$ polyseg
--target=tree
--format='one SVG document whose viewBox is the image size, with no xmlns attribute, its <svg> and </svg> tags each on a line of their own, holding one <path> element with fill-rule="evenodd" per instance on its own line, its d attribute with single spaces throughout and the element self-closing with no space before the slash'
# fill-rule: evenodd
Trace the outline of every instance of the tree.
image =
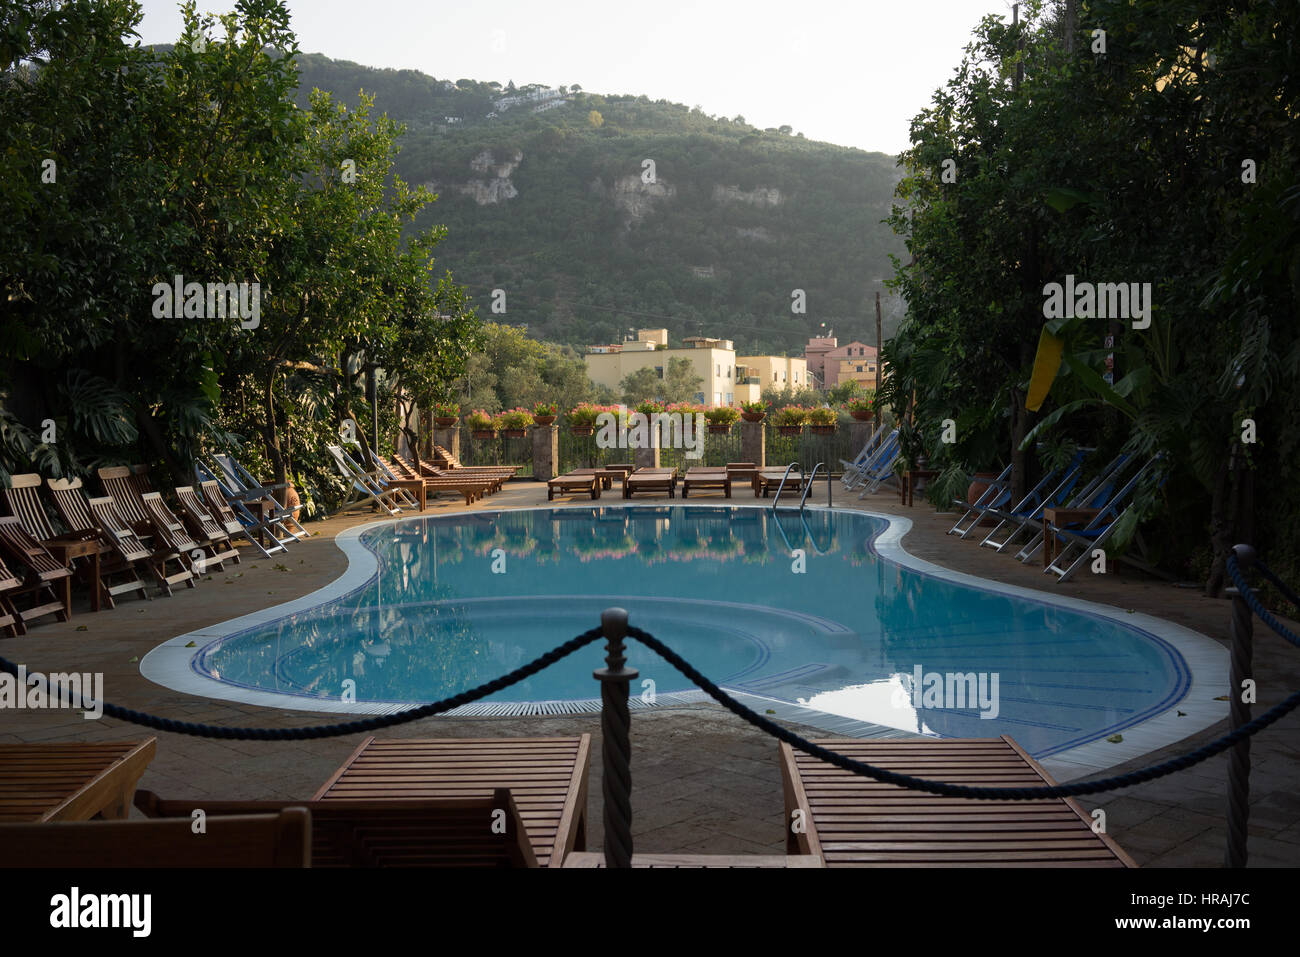
<svg viewBox="0 0 1300 957">
<path fill-rule="evenodd" d="M 595 128 L 599 128 L 603 125 L 604 121 L 603 117 L 599 111 L 591 110 L 588 114 L 588 123 Z"/>
</svg>

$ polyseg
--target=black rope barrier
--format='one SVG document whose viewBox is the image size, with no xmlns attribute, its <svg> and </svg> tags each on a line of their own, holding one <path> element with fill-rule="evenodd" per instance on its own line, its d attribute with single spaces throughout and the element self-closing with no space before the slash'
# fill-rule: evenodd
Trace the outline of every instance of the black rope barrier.
<svg viewBox="0 0 1300 957">
<path fill-rule="evenodd" d="M 1226 568 L 1241 596 L 1247 603 L 1255 614 L 1277 634 L 1293 645 L 1300 647 L 1300 638 L 1283 625 L 1271 612 L 1260 603 L 1258 597 L 1250 587 L 1239 567 L 1238 559 L 1235 553 L 1230 552 L 1226 564 Z M 1265 565 L 1256 558 L 1253 567 L 1259 570 L 1262 575 L 1279 589 L 1287 600 L 1300 607 L 1300 599 Z"/>
</svg>

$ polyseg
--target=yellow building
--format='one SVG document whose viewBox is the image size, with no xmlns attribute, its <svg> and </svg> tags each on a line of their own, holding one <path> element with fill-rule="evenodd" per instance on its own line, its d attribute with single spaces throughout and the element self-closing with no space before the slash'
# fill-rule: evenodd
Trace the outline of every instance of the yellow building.
<svg viewBox="0 0 1300 957">
<path fill-rule="evenodd" d="M 637 339 L 618 344 L 590 346 L 584 358 L 591 381 L 618 390 L 620 382 L 630 373 L 646 367 L 655 368 L 661 378 L 665 377 L 670 358 L 688 359 L 694 372 L 703 380 L 694 400 L 712 407 L 729 406 L 759 399 L 761 389 L 771 386 L 801 388 L 808 384 L 806 359 L 763 356 L 737 357 L 731 340 L 699 336 L 686 337 L 684 348 L 669 350 L 667 329 L 643 329 L 637 331 Z"/>
</svg>

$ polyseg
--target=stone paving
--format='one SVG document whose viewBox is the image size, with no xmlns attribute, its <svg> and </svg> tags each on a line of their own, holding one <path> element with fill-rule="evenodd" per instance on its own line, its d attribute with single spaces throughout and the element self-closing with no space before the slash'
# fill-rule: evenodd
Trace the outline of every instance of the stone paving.
<svg viewBox="0 0 1300 957">
<path fill-rule="evenodd" d="M 69 623 L 37 624 L 26 637 L 0 640 L 0 654 L 37 671 L 103 671 L 108 701 L 152 713 L 217 724 L 284 727 L 335 720 L 330 717 L 198 698 L 157 686 L 138 674 L 139 658 L 168 638 L 303 595 L 337 578 L 347 563 L 332 538 L 345 528 L 375 519 L 371 513 L 357 511 L 307 525 L 315 536 L 270 559 L 255 558 L 244 548 L 244 564 L 213 573 L 211 580 L 148 603 L 129 598 L 112 611 L 91 615 L 82 603 Z M 783 848 L 783 806 L 776 743 L 711 703 L 633 713 L 634 834 L 638 852 L 773 853 Z M 1158 615 L 1226 643 L 1230 603 L 1121 571 L 1058 585 L 1039 571 L 943 534 L 954 519 L 924 506 L 901 508 L 895 493 L 883 492 L 860 502 L 840 495 L 835 505 L 908 516 L 914 523 L 902 545 L 916 557 L 963 572 Z M 140 786 L 176 798 L 308 798 L 357 745 L 359 736 L 308 742 L 274 743 L 207 740 L 159 732 L 158 753 Z M 1169 778 L 1126 789 L 1084 806 L 1105 808 L 1110 833 L 1143 866 L 1220 866 L 1223 860 L 1226 757 L 1219 757 Z M 1300 865 L 1300 715 L 1292 714 L 1254 739 L 1250 834 L 1251 866 Z M 489 718 L 432 718 L 383 731 L 388 737 L 558 735 L 591 732 L 594 743 L 590 788 L 589 845 L 601 847 L 601 787 L 598 715 Z M 147 731 L 109 718 L 90 722 L 67 711 L 6 711 L 0 719 L 0 742 L 139 739 Z M 1255 660 L 1261 711 L 1300 686 L 1300 653 L 1257 624 Z M 468 511 L 545 505 L 545 487 L 534 482 L 517 482 Z M 1225 722 L 1114 770 L 1139 766 L 1185 751 L 1224 732 Z M 468 510 L 444 499 L 432 504 L 429 515 Z M 721 496 L 700 493 L 699 502 L 718 505 Z M 600 504 L 622 504 L 622 498 L 604 496 Z M 817 730 L 789 725 L 801 733 L 817 737 Z"/>
</svg>

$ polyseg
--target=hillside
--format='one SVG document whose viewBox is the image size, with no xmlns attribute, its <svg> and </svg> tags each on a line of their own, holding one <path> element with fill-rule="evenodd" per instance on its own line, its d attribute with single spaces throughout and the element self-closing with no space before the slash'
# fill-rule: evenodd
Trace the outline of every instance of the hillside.
<svg viewBox="0 0 1300 957">
<path fill-rule="evenodd" d="M 468 287 L 482 316 L 526 326 L 533 336 L 576 345 L 615 340 L 631 326 L 666 326 L 674 338 L 702 333 L 733 337 L 740 351 L 799 351 L 809 334 L 830 326 L 841 339 L 874 340 L 873 279 L 890 275 L 889 257 L 903 246 L 880 221 L 887 213 L 897 175 L 892 157 L 807 140 L 784 129 L 763 131 L 677 104 L 631 96 L 603 96 L 573 89 L 437 79 L 415 71 L 378 70 L 309 53 L 300 59 L 301 103 L 315 86 L 352 105 L 360 89 L 375 97 L 377 109 L 408 125 L 396 169 L 408 181 L 427 185 L 440 195 L 420 225 L 446 224 L 450 234 L 440 248 L 440 262 Z M 807 314 L 791 314 L 794 289 L 806 291 Z M 506 313 L 492 314 L 493 289 L 504 290 Z M 899 316 L 897 300 L 886 307 L 888 333 Z"/>
</svg>

